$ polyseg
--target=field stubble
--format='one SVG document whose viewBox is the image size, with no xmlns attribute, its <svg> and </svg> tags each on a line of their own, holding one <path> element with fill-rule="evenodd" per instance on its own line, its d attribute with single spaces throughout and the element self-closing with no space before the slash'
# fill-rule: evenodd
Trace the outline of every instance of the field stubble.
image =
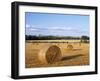
<svg viewBox="0 0 100 81">
<path fill-rule="evenodd" d="M 64 41 L 59 40 L 61 41 L 55 40 L 59 43 L 53 43 L 54 41 L 53 42 L 51 41 L 48 42 L 48 43 L 44 43 L 45 42 L 46 42 L 46 40 L 43 42 L 43 40 L 41 43 L 37 43 L 33 41 L 29 41 L 27 42 L 26 40 L 25 47 L 25 67 L 28 68 L 43 67 L 50 67 L 65 66 L 74 66 L 85 65 L 89 65 L 89 43 L 77 43 L 80 41 L 76 40 L 75 41 L 73 40 L 68 40 L 67 43 L 65 39 Z M 50 45 L 54 45 L 58 46 L 61 50 L 62 58 L 60 61 L 50 64 L 45 64 L 40 62 L 38 58 L 38 55 L 41 49 L 42 51 L 44 48 L 44 46 L 48 46 Z M 73 49 L 71 50 L 68 49 L 68 45 L 72 45 L 73 47 Z M 49 42 L 50 42 L 51 42 L 50 44 Z"/>
</svg>

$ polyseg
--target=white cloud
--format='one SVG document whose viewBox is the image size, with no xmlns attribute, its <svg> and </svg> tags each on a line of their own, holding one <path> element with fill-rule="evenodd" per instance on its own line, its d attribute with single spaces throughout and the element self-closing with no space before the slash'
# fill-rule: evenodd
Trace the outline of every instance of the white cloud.
<svg viewBox="0 0 100 81">
<path fill-rule="evenodd" d="M 31 31 L 35 31 L 39 29 L 30 28 Z"/>
<path fill-rule="evenodd" d="M 65 31 L 69 30 L 73 30 L 73 28 L 71 27 L 64 27 L 60 26 L 62 27 L 50 27 L 47 29 L 56 30 Z"/>
<path fill-rule="evenodd" d="M 36 28 L 36 26 L 33 26 L 32 24 L 32 26 L 28 24 L 26 24 L 26 30 L 31 31 L 35 31 L 40 29 Z"/>
<path fill-rule="evenodd" d="M 39 29 L 31 27 L 30 27 L 25 30 L 30 31 L 35 31 L 39 30 Z"/>
<path fill-rule="evenodd" d="M 54 26 L 48 27 L 44 27 L 36 26 L 32 25 L 32 26 L 28 24 L 26 24 L 26 28 L 27 28 L 31 30 L 49 30 L 49 31 L 51 30 L 54 31 L 52 30 L 57 31 L 70 31 L 75 29 L 71 27 L 60 26 L 56 26 L 52 27 Z"/>
<path fill-rule="evenodd" d="M 26 24 L 26 28 L 29 28 L 31 26 L 28 24 Z"/>
<path fill-rule="evenodd" d="M 33 25 L 31 26 L 27 24 L 26 27 L 27 29 L 25 30 L 32 32 L 32 31 L 45 32 L 45 31 L 52 32 L 67 32 L 65 31 L 76 32 L 77 33 L 82 32 L 82 30 L 81 32 L 79 28 L 78 30 L 75 26 L 75 28 L 71 27 L 59 26 L 52 27 L 54 26 L 49 27 L 45 27 L 35 26 Z M 79 31 L 80 32 L 78 32 L 78 31 Z"/>
</svg>

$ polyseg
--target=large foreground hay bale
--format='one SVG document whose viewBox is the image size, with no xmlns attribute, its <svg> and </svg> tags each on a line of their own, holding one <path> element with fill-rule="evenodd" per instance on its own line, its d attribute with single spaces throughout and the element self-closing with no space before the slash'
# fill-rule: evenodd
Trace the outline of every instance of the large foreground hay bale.
<svg viewBox="0 0 100 81">
<path fill-rule="evenodd" d="M 54 45 L 50 46 L 46 46 L 41 49 L 38 55 L 38 57 L 40 61 L 41 62 L 47 64 L 49 63 L 50 64 L 54 63 L 61 60 L 62 57 L 60 48 L 58 46 Z"/>
</svg>

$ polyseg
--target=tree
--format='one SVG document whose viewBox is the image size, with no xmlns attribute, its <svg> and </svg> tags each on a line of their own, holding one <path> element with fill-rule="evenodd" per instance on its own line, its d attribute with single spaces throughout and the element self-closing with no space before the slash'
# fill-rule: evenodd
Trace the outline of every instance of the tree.
<svg viewBox="0 0 100 81">
<path fill-rule="evenodd" d="M 89 37 L 87 36 L 82 36 L 81 39 L 85 40 L 89 40 Z"/>
<path fill-rule="evenodd" d="M 88 43 L 89 41 L 89 37 L 87 36 L 81 36 L 81 42 Z"/>
</svg>

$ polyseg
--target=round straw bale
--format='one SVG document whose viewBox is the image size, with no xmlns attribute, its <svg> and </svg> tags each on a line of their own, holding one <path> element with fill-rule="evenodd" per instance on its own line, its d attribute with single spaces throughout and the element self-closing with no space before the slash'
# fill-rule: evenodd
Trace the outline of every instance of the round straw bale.
<svg viewBox="0 0 100 81">
<path fill-rule="evenodd" d="M 51 64 L 61 60 L 62 57 L 60 48 L 58 46 L 54 45 L 50 46 L 44 46 L 43 49 L 41 49 L 38 55 L 38 57 L 40 61 L 41 62 L 47 64 Z"/>
<path fill-rule="evenodd" d="M 73 46 L 72 45 L 68 45 L 67 48 L 68 50 L 72 50 L 73 48 Z"/>
</svg>

